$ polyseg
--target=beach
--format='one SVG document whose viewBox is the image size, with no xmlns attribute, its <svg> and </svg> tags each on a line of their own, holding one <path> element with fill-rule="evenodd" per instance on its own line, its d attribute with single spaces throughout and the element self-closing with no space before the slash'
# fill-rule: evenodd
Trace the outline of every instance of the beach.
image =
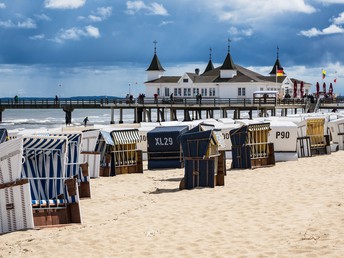
<svg viewBox="0 0 344 258">
<path fill-rule="evenodd" d="M 332 154 L 298 159 L 298 161 L 280 162 L 274 166 L 247 170 L 230 170 L 231 161 L 227 159 L 227 174 L 224 185 L 213 188 L 200 188 L 179 191 L 179 184 L 185 169 L 148 170 L 144 161 L 144 174 L 129 174 L 91 179 L 92 199 L 81 199 L 82 224 L 77 224 L 16 232 L 0 235 L 0 257 L 162 257 L 342 257 L 344 252 L 344 151 L 339 151 Z"/>
</svg>

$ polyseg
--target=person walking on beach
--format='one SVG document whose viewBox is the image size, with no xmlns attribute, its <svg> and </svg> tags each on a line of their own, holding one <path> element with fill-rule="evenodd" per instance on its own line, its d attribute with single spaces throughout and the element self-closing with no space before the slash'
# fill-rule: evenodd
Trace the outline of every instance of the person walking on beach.
<svg viewBox="0 0 344 258">
<path fill-rule="evenodd" d="M 15 95 L 14 99 L 16 104 L 17 102 L 18 104 L 19 99 L 18 95 Z"/>
<path fill-rule="evenodd" d="M 154 95 L 154 104 L 157 104 L 158 102 L 158 95 L 156 92 Z"/>
<path fill-rule="evenodd" d="M 173 101 L 173 93 L 171 93 L 170 98 L 171 104 Z"/>
<path fill-rule="evenodd" d="M 83 120 L 85 128 L 87 125 L 88 120 L 89 121 L 88 117 L 84 117 L 86 118 Z"/>
<path fill-rule="evenodd" d="M 55 104 L 58 104 L 58 96 L 56 94 L 55 99 Z"/>
</svg>

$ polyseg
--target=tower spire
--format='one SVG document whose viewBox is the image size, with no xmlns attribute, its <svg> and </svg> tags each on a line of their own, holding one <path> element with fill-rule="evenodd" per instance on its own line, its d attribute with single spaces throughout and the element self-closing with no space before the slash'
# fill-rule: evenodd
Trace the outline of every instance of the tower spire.
<svg viewBox="0 0 344 258">
<path fill-rule="evenodd" d="M 210 46 L 210 48 L 209 51 L 210 49 L 209 60 L 213 59 L 212 58 L 212 48 Z"/>
</svg>

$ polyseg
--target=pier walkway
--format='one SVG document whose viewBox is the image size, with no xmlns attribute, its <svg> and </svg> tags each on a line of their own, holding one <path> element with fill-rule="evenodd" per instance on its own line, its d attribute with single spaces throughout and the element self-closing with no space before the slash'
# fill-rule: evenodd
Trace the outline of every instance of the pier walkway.
<svg viewBox="0 0 344 258">
<path fill-rule="evenodd" d="M 167 110 L 170 116 L 169 121 L 178 120 L 177 111 L 183 111 L 184 115 L 183 120 L 187 121 L 195 119 L 202 119 L 202 114 L 209 118 L 214 118 L 214 110 L 220 111 L 221 117 L 226 119 L 228 116 L 227 111 L 234 111 L 234 119 L 240 119 L 240 113 L 244 111 L 252 117 L 252 111 L 259 111 L 263 116 L 267 114 L 272 116 L 276 116 L 276 112 L 280 110 L 280 115 L 286 115 L 288 109 L 295 109 L 295 114 L 299 108 L 306 112 L 313 112 L 312 107 L 315 108 L 315 104 L 306 99 L 285 99 L 281 100 L 274 98 L 263 98 L 202 98 L 201 101 L 194 98 L 175 98 L 172 100 L 169 98 L 160 98 L 156 99 L 152 98 L 137 99 L 113 98 L 62 98 L 58 100 L 51 98 L 21 98 L 17 100 L 6 98 L 0 99 L 0 121 L 1 123 L 3 114 L 6 109 L 62 109 L 66 115 L 66 123 L 71 123 L 72 113 L 75 109 L 111 109 L 111 119 L 110 123 L 115 123 L 114 111 L 119 109 L 119 116 L 118 123 L 123 123 L 123 110 L 130 109 L 134 111 L 134 122 L 151 122 L 152 112 L 156 112 L 157 122 L 165 121 L 165 111 Z M 318 109 L 325 109 L 336 110 L 344 108 L 344 100 L 338 100 L 332 99 L 322 99 L 317 106 Z"/>
</svg>

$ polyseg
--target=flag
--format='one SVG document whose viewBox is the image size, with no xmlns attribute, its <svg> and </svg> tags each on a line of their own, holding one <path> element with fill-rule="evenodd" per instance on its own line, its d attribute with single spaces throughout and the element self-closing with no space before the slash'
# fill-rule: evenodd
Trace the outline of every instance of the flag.
<svg viewBox="0 0 344 258">
<path fill-rule="evenodd" d="M 334 83 L 336 83 L 337 79 L 337 71 L 335 71 L 335 76 Z"/>
<path fill-rule="evenodd" d="M 326 72 L 323 68 L 322 70 L 322 78 L 323 80 L 326 76 Z"/>
<path fill-rule="evenodd" d="M 278 69 L 277 72 L 277 76 L 283 76 L 284 74 L 284 73 L 283 69 Z"/>
</svg>

